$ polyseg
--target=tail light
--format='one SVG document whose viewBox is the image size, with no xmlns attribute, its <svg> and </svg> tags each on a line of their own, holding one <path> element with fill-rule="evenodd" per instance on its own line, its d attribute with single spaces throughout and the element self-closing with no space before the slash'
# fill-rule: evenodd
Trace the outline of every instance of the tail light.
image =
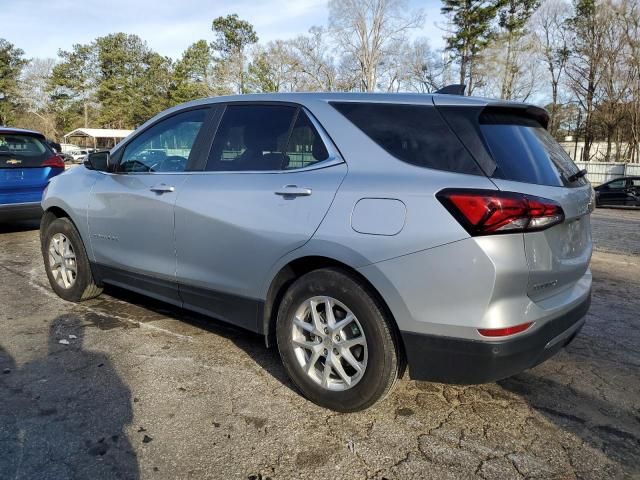
<svg viewBox="0 0 640 480">
<path fill-rule="evenodd" d="M 63 159 L 59 156 L 57 155 L 53 155 L 49 157 L 40 165 L 43 167 L 61 168 L 65 168 L 65 164 Z"/>
<path fill-rule="evenodd" d="M 564 213 L 560 205 L 552 200 L 519 193 L 484 190 L 458 189 L 446 189 L 441 191 L 435 196 L 472 236 L 522 232 L 543 230 L 564 221 Z"/>
</svg>

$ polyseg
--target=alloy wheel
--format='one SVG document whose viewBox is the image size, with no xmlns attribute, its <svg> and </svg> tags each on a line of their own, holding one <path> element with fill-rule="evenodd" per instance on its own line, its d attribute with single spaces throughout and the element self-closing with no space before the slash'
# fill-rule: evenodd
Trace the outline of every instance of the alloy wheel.
<svg viewBox="0 0 640 480">
<path fill-rule="evenodd" d="M 366 369 L 368 356 L 366 336 L 359 321 L 348 307 L 334 298 L 326 296 L 317 296 L 308 299 L 301 304 L 296 311 L 292 327 L 292 340 L 296 358 L 304 371 L 314 382 L 329 390 L 338 391 L 348 390 L 357 384 L 362 378 Z"/>
<path fill-rule="evenodd" d="M 52 236 L 49 245 L 49 264 L 52 275 L 57 284 L 62 288 L 67 289 L 71 288 L 75 283 L 77 276 L 77 266 L 76 255 L 69 239 L 63 233 L 57 233 Z"/>
</svg>

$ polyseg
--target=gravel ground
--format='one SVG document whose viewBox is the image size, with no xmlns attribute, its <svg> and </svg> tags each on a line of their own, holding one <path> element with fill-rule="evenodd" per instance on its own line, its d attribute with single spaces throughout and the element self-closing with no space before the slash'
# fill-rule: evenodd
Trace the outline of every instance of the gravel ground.
<svg viewBox="0 0 640 480">
<path fill-rule="evenodd" d="M 594 294 L 587 324 L 573 343 L 564 351 L 538 367 L 499 383 L 465 387 L 402 380 L 386 400 L 364 413 L 336 415 L 304 400 L 285 377 L 276 352 L 265 349 L 261 339 L 205 318 L 114 289 L 96 299 L 76 306 L 58 299 L 49 288 L 40 257 L 37 231 L 27 224 L 3 226 L 0 233 L 0 478 L 41 479 L 91 478 L 224 479 L 295 479 L 556 478 L 567 479 L 640 478 L 640 332 L 638 328 L 640 301 L 640 211 L 598 210 L 592 218 L 597 251 L 593 254 Z"/>
</svg>

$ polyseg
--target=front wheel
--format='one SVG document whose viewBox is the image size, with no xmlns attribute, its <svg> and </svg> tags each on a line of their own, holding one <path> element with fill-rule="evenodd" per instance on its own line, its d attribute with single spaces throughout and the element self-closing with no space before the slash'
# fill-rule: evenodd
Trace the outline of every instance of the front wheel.
<svg viewBox="0 0 640 480">
<path fill-rule="evenodd" d="M 57 218 L 46 225 L 41 237 L 41 245 L 45 268 L 52 289 L 63 299 L 74 302 L 86 300 L 97 296 L 103 291 L 94 280 L 84 246 L 80 236 L 70 219 L 64 217 Z"/>
<path fill-rule="evenodd" d="M 294 282 L 286 293 L 279 307 L 276 330 L 278 347 L 285 368 L 289 376 L 304 395 L 318 405 L 341 412 L 352 412 L 367 408 L 385 396 L 390 391 L 398 376 L 400 367 L 398 343 L 389 319 L 380 303 L 369 291 L 367 286 L 359 279 L 339 269 L 323 269 L 310 272 Z"/>
</svg>

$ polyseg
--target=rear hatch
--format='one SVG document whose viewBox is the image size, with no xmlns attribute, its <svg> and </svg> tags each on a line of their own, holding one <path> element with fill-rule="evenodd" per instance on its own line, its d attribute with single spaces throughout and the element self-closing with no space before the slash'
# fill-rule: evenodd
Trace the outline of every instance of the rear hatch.
<svg viewBox="0 0 640 480">
<path fill-rule="evenodd" d="M 450 100 L 435 96 L 434 102 L 446 120 L 472 154 L 480 167 L 500 191 L 520 193 L 551 200 L 560 205 L 564 213 L 564 221 L 545 230 L 523 233 L 524 250 L 529 269 L 528 296 L 535 301 L 542 300 L 570 287 L 585 274 L 588 268 L 592 247 L 589 215 L 593 207 L 592 186 L 579 174 L 579 170 L 567 154 L 546 130 L 547 116 L 545 110 L 521 104 L 501 103 L 480 103 L 455 106 Z"/>
<path fill-rule="evenodd" d="M 64 171 L 64 162 L 50 148 L 41 137 L 35 134 L 13 132 L 0 130 L 0 204 L 37 202 L 41 200 L 42 193 L 50 178 Z"/>
</svg>

